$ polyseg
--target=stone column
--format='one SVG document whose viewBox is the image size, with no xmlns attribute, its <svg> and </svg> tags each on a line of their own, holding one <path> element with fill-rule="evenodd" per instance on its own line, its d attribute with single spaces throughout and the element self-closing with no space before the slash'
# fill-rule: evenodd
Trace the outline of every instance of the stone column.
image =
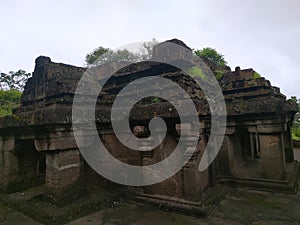
<svg viewBox="0 0 300 225">
<path fill-rule="evenodd" d="M 258 126 L 247 126 L 247 131 L 249 132 L 250 144 L 249 152 L 248 157 L 251 159 L 255 159 L 260 158 L 260 154 L 259 137 L 257 127 Z"/>
<path fill-rule="evenodd" d="M 57 200 L 64 199 L 74 199 L 81 192 L 83 188 L 81 184 L 82 180 L 82 173 L 83 163 L 80 156 L 80 153 L 77 147 L 77 144 L 74 138 L 73 132 L 69 131 L 58 131 L 49 133 L 48 137 L 42 137 L 34 139 L 34 144 L 37 151 L 44 151 L 46 155 L 46 194 L 53 197 Z M 85 139 L 87 137 L 81 137 Z"/>
<path fill-rule="evenodd" d="M 138 146 L 139 150 L 141 153 L 142 165 L 145 166 L 151 165 L 153 162 L 153 144 L 151 139 L 149 139 L 143 138 L 145 139 L 141 142 L 141 146 Z M 146 130 L 145 126 L 136 126 L 134 129 L 134 134 L 142 140 L 144 135 L 148 134 L 147 130 Z M 146 193 L 153 194 L 153 185 L 149 185 L 151 186 L 147 186 L 143 187 L 144 192 Z M 148 173 L 151 173 L 151 171 L 144 171 L 143 175 L 143 179 L 147 179 L 148 175 Z"/>
<path fill-rule="evenodd" d="M 262 178 L 276 180 L 284 180 L 286 175 L 285 155 L 284 150 L 284 145 L 283 138 L 282 127 L 274 125 L 274 126 L 259 125 L 258 128 L 261 159 L 262 173 Z"/>
<path fill-rule="evenodd" d="M 201 198 L 201 194 L 209 184 L 208 171 L 199 172 L 198 167 L 203 153 L 206 145 L 203 135 L 202 130 L 203 126 L 201 129 L 199 142 L 195 151 L 194 151 L 194 146 L 190 146 L 190 141 L 198 138 L 196 133 L 191 133 L 187 132 L 188 128 L 191 124 L 177 124 L 176 127 L 177 132 L 180 133 L 180 137 L 184 142 L 185 148 L 183 153 L 191 158 L 184 167 L 183 170 L 183 179 L 184 199 L 191 201 L 199 201 Z"/>
<path fill-rule="evenodd" d="M 47 194 L 50 195 L 56 199 L 75 198 L 77 197 L 78 193 L 82 188 L 81 183 L 82 163 L 78 149 L 70 149 L 72 150 L 54 151 L 46 151 L 46 182 Z"/>
<path fill-rule="evenodd" d="M 291 122 L 287 121 L 286 125 L 285 123 L 284 141 L 284 148 L 285 152 L 286 162 L 293 162 L 294 160 L 293 142 L 292 138 L 291 127 Z"/>
<path fill-rule="evenodd" d="M 177 145 L 177 141 L 176 138 L 172 132 L 167 133 L 165 137 L 164 132 L 157 130 L 153 132 L 150 139 L 141 138 L 146 135 L 138 135 L 141 141 L 141 145 L 139 147 L 139 151 L 143 150 L 141 153 L 143 166 L 147 166 L 152 165 L 166 159 L 175 149 Z M 170 170 L 166 164 L 166 168 L 160 168 L 164 171 L 152 171 L 148 168 L 144 168 L 143 173 L 143 180 L 147 181 L 158 178 L 161 179 L 161 175 L 165 179 L 161 182 L 143 187 L 144 192 L 148 194 L 161 195 L 173 197 L 178 197 L 183 198 L 182 172 L 180 167 L 178 172 L 169 178 L 165 177 L 165 170 Z M 154 148 L 154 139 L 157 139 L 160 144 Z M 159 176 L 155 178 L 153 175 Z M 142 131 L 144 129 L 138 129 Z"/>
<path fill-rule="evenodd" d="M 8 137 L 2 137 L 0 140 L 0 189 L 6 191 L 14 191 L 17 187 L 17 183 L 19 172 L 18 161 L 17 156 L 15 152 L 15 138 L 12 136 Z"/>
<path fill-rule="evenodd" d="M 224 139 L 217 157 L 217 174 L 221 176 L 232 176 L 231 170 L 234 166 L 234 147 L 232 143 L 232 136 L 235 132 L 235 127 L 227 127 L 226 130 L 225 134 Z"/>
</svg>

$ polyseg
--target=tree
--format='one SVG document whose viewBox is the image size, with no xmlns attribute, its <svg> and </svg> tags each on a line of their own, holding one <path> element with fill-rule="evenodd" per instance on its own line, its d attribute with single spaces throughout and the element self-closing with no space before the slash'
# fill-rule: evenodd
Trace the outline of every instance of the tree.
<svg viewBox="0 0 300 225">
<path fill-rule="evenodd" d="M 12 113 L 12 109 L 16 107 L 20 104 L 20 100 L 22 92 L 19 91 L 14 89 L 9 89 L 11 90 L 0 90 L 0 116 L 4 116 L 11 115 Z"/>
<path fill-rule="evenodd" d="M 12 113 L 12 109 L 16 107 L 20 104 L 20 100 L 22 92 L 28 79 L 31 75 L 31 73 L 28 73 L 24 70 L 19 70 L 16 72 L 11 71 L 7 74 L 8 73 L 0 73 L 0 116 L 4 116 L 11 115 Z"/>
<path fill-rule="evenodd" d="M 90 53 L 87 54 L 85 58 L 85 61 L 87 64 L 88 65 L 94 64 L 97 59 L 102 55 L 103 55 L 109 51 L 112 51 L 108 48 L 105 48 L 101 46 L 95 49 Z"/>
<path fill-rule="evenodd" d="M 86 57 L 85 61 L 87 64 L 88 65 L 100 65 L 107 62 L 118 61 L 116 62 L 125 61 L 138 61 L 140 57 L 138 54 L 135 54 L 126 49 L 125 49 L 114 51 L 108 48 L 105 48 L 101 46 L 97 48 L 90 53 L 86 55 Z"/>
<path fill-rule="evenodd" d="M 298 103 L 298 100 L 296 96 L 291 96 L 291 99 L 289 99 L 295 102 Z"/>
<path fill-rule="evenodd" d="M 160 43 L 154 38 L 150 41 L 146 42 L 145 41 L 139 49 L 139 53 L 141 56 L 141 60 L 150 60 L 152 57 L 153 51 L 153 47 L 158 44 Z"/>
<path fill-rule="evenodd" d="M 118 62 L 123 61 L 130 61 L 137 62 L 143 60 L 148 60 L 152 58 L 152 53 L 153 47 L 159 43 L 154 37 L 152 40 L 153 41 L 145 42 L 139 47 L 138 53 L 134 53 L 126 49 L 125 49 L 114 51 L 109 48 L 106 48 L 101 46 L 95 49 L 91 52 L 86 55 L 85 60 L 86 64 L 89 65 L 100 65 L 107 62 L 116 61 Z"/>
<path fill-rule="evenodd" d="M 113 51 L 110 56 L 111 58 L 110 57 L 109 61 L 118 61 L 116 62 L 125 61 L 132 61 L 134 62 L 139 61 L 140 57 L 138 54 L 133 53 L 126 49 L 121 50 Z"/>
<path fill-rule="evenodd" d="M 200 50 L 195 50 L 194 52 L 197 56 L 202 57 L 204 57 L 213 62 L 217 65 L 222 66 L 226 66 L 227 64 L 227 63 L 224 58 L 224 55 L 223 55 L 219 53 L 214 49 L 209 47 L 207 47 Z"/>
<path fill-rule="evenodd" d="M 31 75 L 31 73 L 28 73 L 24 70 L 19 69 L 17 72 L 11 71 L 7 74 L 5 73 L 1 73 L 0 76 L 0 90 L 6 90 L 13 89 L 21 91 L 23 91 L 23 90 L 28 79 Z"/>
</svg>

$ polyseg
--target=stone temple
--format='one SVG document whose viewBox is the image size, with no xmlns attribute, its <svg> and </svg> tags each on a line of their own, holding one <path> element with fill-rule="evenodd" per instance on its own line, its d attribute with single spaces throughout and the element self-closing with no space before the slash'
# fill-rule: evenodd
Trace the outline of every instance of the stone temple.
<svg viewBox="0 0 300 225">
<path fill-rule="evenodd" d="M 183 149 L 184 154 L 190 154 L 190 159 L 175 175 L 159 183 L 142 187 L 131 187 L 115 184 L 96 173 L 81 155 L 73 135 L 72 118 L 72 104 L 77 85 L 86 69 L 65 64 L 52 62 L 49 57 L 40 56 L 36 60 L 33 76 L 28 81 L 21 99 L 21 105 L 13 111 L 13 115 L 0 118 L 0 190 L 10 193 L 24 190 L 34 186 L 44 185 L 45 195 L 50 195 L 58 199 L 72 201 L 76 193 L 95 187 L 105 188 L 109 190 L 129 190 L 132 199 L 182 211 L 205 215 L 225 192 L 224 186 L 242 186 L 257 189 L 292 193 L 296 191 L 299 177 L 299 165 L 294 159 L 291 132 L 292 123 L 298 107 L 293 101 L 287 101 L 285 96 L 265 78 L 256 76 L 256 72 L 252 69 L 241 70 L 238 66 L 233 72 L 229 67 L 216 65 L 207 59 L 202 59 L 217 77 L 225 99 L 227 114 L 226 132 L 219 153 L 211 165 L 205 171 L 199 171 L 198 167 L 210 135 L 210 111 L 203 91 L 190 77 L 178 69 L 166 64 L 151 61 L 132 64 L 120 70 L 110 78 L 98 97 L 95 116 L 97 132 L 105 146 L 114 157 L 125 163 L 138 166 L 150 165 L 160 161 L 172 153 L 177 144 L 179 136 L 183 134 L 186 124 L 182 124 L 176 112 L 168 102 L 161 100 L 146 99 L 135 106 L 131 112 L 131 127 L 136 136 L 142 139 L 149 135 L 147 124 L 154 117 L 163 118 L 167 125 L 167 133 L 160 145 L 153 150 L 145 151 L 135 151 L 124 146 L 115 135 L 110 120 L 110 108 L 118 92 L 134 79 L 150 76 L 164 77 L 177 83 L 188 92 L 196 107 L 200 123 L 197 150 L 191 153 Z M 168 56 L 171 62 L 177 60 L 173 53 L 160 44 L 153 49 L 153 58 L 162 52 Z M 115 65 L 98 68 L 98 80 Z M 85 134 L 85 148 L 92 144 L 92 140 Z M 185 44 L 178 40 L 168 41 L 184 46 L 187 51 L 191 51 Z M 186 132 L 185 138 L 186 144 L 194 136 Z M 144 146 L 151 148 L 151 143 L 145 141 Z"/>
</svg>

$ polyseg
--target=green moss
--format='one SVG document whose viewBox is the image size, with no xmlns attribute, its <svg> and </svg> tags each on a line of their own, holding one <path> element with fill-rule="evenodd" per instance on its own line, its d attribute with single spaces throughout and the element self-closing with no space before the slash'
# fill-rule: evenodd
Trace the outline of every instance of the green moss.
<svg viewBox="0 0 300 225">
<path fill-rule="evenodd" d="M 207 78 L 206 77 L 206 76 L 199 67 L 195 66 L 193 66 L 193 67 L 189 69 L 188 73 L 193 77 L 196 77 L 197 76 L 203 79 Z"/>
<path fill-rule="evenodd" d="M 154 97 L 153 96 L 152 103 L 156 103 L 154 104 L 159 103 L 161 102 L 161 99 L 158 97 Z"/>
<path fill-rule="evenodd" d="M 221 70 L 218 70 L 214 71 L 215 76 L 217 80 L 219 80 L 223 77 L 225 72 Z"/>
<path fill-rule="evenodd" d="M 254 73 L 253 77 L 254 79 L 261 78 L 261 75 L 259 73 L 255 72 Z"/>
<path fill-rule="evenodd" d="M 266 199 L 263 195 L 259 194 L 252 193 L 248 193 L 245 197 L 248 199 L 247 203 L 254 206 L 254 207 L 258 206 L 266 208 L 275 209 L 280 209 L 280 208 L 276 202 L 271 200 L 271 201 Z"/>
</svg>

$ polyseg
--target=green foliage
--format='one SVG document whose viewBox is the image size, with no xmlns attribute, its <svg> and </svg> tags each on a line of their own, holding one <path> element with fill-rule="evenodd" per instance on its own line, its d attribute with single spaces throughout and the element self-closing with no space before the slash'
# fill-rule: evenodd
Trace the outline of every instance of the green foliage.
<svg viewBox="0 0 300 225">
<path fill-rule="evenodd" d="M 291 99 L 289 99 L 295 102 L 298 103 L 298 100 L 296 96 L 291 96 Z"/>
<path fill-rule="evenodd" d="M 223 55 L 219 53 L 214 49 L 209 47 L 207 47 L 200 50 L 196 50 L 195 49 L 194 54 L 200 57 L 204 57 L 213 62 L 217 65 L 222 66 L 226 66 L 227 64 L 227 63 L 224 58 L 224 55 Z"/>
<path fill-rule="evenodd" d="M 23 90 L 28 79 L 31 75 L 31 73 L 27 73 L 26 71 L 19 69 L 21 70 L 15 71 L 17 72 L 11 71 L 7 74 L 5 73 L 1 73 L 0 76 L 0 90 L 17 89 L 15 90 L 23 91 Z"/>
<path fill-rule="evenodd" d="M 19 91 L 14 89 L 9 89 L 11 90 L 0 90 L 0 117 L 10 115 L 12 114 L 12 109 L 16 107 L 20 104 L 20 100 L 22 92 Z"/>
<path fill-rule="evenodd" d="M 300 129 L 298 128 L 295 129 L 294 127 L 292 130 L 292 139 L 295 140 L 300 141 Z"/>
<path fill-rule="evenodd" d="M 100 65 L 108 62 L 112 62 L 131 61 L 136 61 L 139 59 L 139 55 L 135 54 L 131 52 L 126 49 L 114 51 L 108 48 L 105 48 L 100 46 L 92 52 L 86 55 L 86 57 L 85 61 L 87 64 L 88 65 Z"/>
<path fill-rule="evenodd" d="M 300 117 L 299 112 L 297 114 L 296 113 L 295 118 L 293 122 L 292 131 L 292 138 L 295 140 L 300 140 Z M 290 100 L 291 100 L 298 104 L 298 111 L 299 111 L 300 111 L 300 98 L 299 100 L 296 96 L 292 96 Z"/>
<path fill-rule="evenodd" d="M 195 66 L 194 66 L 190 68 L 188 72 L 192 77 L 196 77 L 197 76 L 203 79 L 205 79 L 206 76 L 205 75 L 199 67 Z"/>
<path fill-rule="evenodd" d="M 108 48 L 105 48 L 101 46 L 95 49 L 90 53 L 87 54 L 85 58 L 85 62 L 89 65 L 94 64 L 99 57 L 103 55 L 109 51 L 112 51 Z"/>
<path fill-rule="evenodd" d="M 143 60 L 148 60 L 152 58 L 152 53 L 153 47 L 159 43 L 156 39 L 153 38 L 152 41 L 146 42 L 144 42 L 137 53 L 134 53 L 126 49 L 125 49 L 114 51 L 109 48 L 106 48 L 101 46 L 95 49 L 90 53 L 86 54 L 85 61 L 87 65 L 100 65 L 104 63 L 111 62 L 117 62 L 124 61 L 137 62 Z"/>
<path fill-rule="evenodd" d="M 139 52 L 141 60 L 148 60 L 152 58 L 153 48 L 156 45 L 160 43 L 154 38 L 152 40 L 148 42 L 144 42 L 142 46 L 139 48 Z"/>
<path fill-rule="evenodd" d="M 19 70 L 15 72 L 11 70 L 8 74 L 4 73 L 0 73 L 0 116 L 4 116 L 11 115 L 12 113 L 12 109 L 16 107 L 20 104 L 21 95 L 27 81 L 31 74 L 23 70 Z"/>
<path fill-rule="evenodd" d="M 221 70 L 218 70 L 214 71 L 215 76 L 217 80 L 220 80 L 223 76 L 225 72 Z"/>
<path fill-rule="evenodd" d="M 295 123 L 295 121 L 292 127 L 292 138 L 295 140 L 300 140 L 300 127 L 299 123 Z"/>
<path fill-rule="evenodd" d="M 139 60 L 139 56 L 133 53 L 126 49 L 122 49 L 124 50 L 118 50 L 114 52 L 111 52 L 110 59 L 109 57 L 108 61 L 114 61 L 118 62 L 125 61 L 129 61 L 134 62 Z"/>
<path fill-rule="evenodd" d="M 255 72 L 254 73 L 253 77 L 254 79 L 261 78 L 261 75 L 259 73 Z"/>
<path fill-rule="evenodd" d="M 162 99 L 158 97 L 154 96 L 156 97 L 151 98 L 151 102 L 155 104 L 162 102 Z"/>
</svg>

